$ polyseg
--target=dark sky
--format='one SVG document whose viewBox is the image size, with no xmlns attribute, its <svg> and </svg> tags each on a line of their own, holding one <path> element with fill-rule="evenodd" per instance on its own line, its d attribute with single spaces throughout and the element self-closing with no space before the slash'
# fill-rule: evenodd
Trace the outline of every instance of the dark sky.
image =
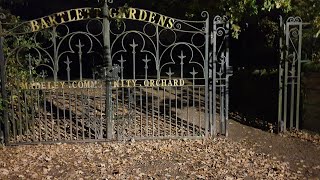
<svg viewBox="0 0 320 180">
<path fill-rule="evenodd" d="M 68 9 L 84 7 L 90 7 L 97 6 L 97 0 L 28 0 L 27 4 L 21 5 L 17 5 L 10 9 L 12 9 L 12 13 L 21 17 L 21 18 L 26 20 L 31 19 L 37 18 L 51 14 L 59 11 L 63 11 Z M 127 0 L 114 0 L 114 3 L 110 5 L 116 7 L 124 5 L 126 3 L 134 7 L 139 8 L 145 9 L 152 10 L 152 5 L 154 1 L 152 0 L 137 0 L 133 1 Z"/>
<path fill-rule="evenodd" d="M 88 6 L 90 3 L 84 1 L 78 0 L 28 0 L 28 3 L 23 5 L 17 5 L 12 9 L 12 13 L 20 16 L 24 19 L 31 19 L 40 17 L 44 16 L 60 11 L 67 10 L 67 9 L 83 7 Z"/>
<path fill-rule="evenodd" d="M 29 20 L 49 15 L 57 12 L 66 10 L 74 8 L 89 7 L 97 7 L 97 0 L 26 0 L 28 4 L 20 5 L 15 5 L 14 7 L 10 6 L 11 11 L 14 15 L 18 15 L 24 20 Z M 120 7 L 127 3 L 131 7 L 139 8 L 157 12 L 171 17 L 184 19 L 185 15 L 188 10 L 188 2 L 191 2 L 191 0 L 184 0 L 178 1 L 180 0 L 113 0 L 114 2 L 109 6 L 114 7 Z M 207 6 L 203 5 L 203 6 L 199 12 L 199 17 L 201 12 Z"/>
</svg>

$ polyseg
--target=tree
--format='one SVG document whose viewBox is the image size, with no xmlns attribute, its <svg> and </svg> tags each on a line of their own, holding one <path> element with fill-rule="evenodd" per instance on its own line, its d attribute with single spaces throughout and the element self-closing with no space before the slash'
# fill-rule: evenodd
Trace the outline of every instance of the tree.
<svg viewBox="0 0 320 180">
<path fill-rule="evenodd" d="M 320 70 L 320 1 L 316 0 L 292 0 L 292 4 L 294 4 L 290 13 L 290 15 L 300 16 L 302 19 L 306 24 L 304 27 L 303 34 L 303 58 L 306 58 L 311 61 L 305 65 L 305 70 L 310 71 L 315 71 L 319 72 Z"/>
</svg>

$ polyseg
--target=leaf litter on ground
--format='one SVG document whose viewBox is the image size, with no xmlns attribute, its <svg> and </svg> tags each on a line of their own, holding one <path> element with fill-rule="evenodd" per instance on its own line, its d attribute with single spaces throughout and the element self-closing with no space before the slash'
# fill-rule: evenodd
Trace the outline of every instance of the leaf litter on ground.
<svg viewBox="0 0 320 180">
<path fill-rule="evenodd" d="M 214 138 L 216 139 L 192 140 L 166 140 L 132 141 L 121 142 L 66 144 L 44 145 L 5 147 L 0 150 L 0 179 L 15 179 L 19 178 L 28 179 L 51 179 L 55 178 L 62 179 L 156 179 L 244 179 L 248 178 L 259 179 L 302 179 L 303 175 L 290 170 L 288 163 L 279 161 L 275 158 L 263 153 L 256 153 L 253 149 L 248 149 L 240 143 L 223 138 Z"/>
</svg>

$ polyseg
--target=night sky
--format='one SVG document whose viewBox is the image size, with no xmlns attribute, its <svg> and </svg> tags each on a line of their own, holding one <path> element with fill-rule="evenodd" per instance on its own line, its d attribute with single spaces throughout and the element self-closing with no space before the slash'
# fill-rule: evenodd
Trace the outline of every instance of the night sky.
<svg viewBox="0 0 320 180">
<path fill-rule="evenodd" d="M 86 0 L 28 0 L 28 3 L 23 5 L 17 5 L 11 8 L 12 13 L 19 16 L 24 20 L 28 20 L 45 16 L 58 12 L 74 8 L 87 7 L 94 7 L 98 5 L 97 0 L 90 0 L 92 1 Z M 114 2 L 109 6 L 116 7 L 122 6 L 127 3 L 129 6 L 149 10 L 154 10 L 159 12 L 159 7 L 155 4 L 161 2 L 161 0 L 147 0 L 149 1 L 143 0 L 114 0 Z M 185 13 L 185 9 L 181 9 L 177 10 L 176 8 L 168 11 L 169 8 L 164 10 L 170 14 L 165 15 L 176 17 Z"/>
</svg>

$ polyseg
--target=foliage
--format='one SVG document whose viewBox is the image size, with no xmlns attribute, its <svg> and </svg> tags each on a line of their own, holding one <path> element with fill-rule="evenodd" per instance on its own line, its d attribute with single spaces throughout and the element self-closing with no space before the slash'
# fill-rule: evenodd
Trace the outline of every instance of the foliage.
<svg viewBox="0 0 320 180">
<path fill-rule="evenodd" d="M 233 35 L 233 37 L 238 38 L 239 35 L 241 31 L 240 23 L 253 16 L 257 16 L 260 14 L 269 12 L 270 13 L 274 10 L 280 10 L 284 12 L 285 13 L 291 10 L 290 0 L 265 0 L 261 2 L 254 0 L 244 0 L 238 1 L 228 0 L 226 1 L 222 1 L 220 7 L 224 7 L 224 12 L 229 18 L 230 16 L 230 21 L 232 25 Z"/>
<path fill-rule="evenodd" d="M 309 23 L 311 23 L 309 25 L 305 26 L 304 25 L 303 34 L 303 57 L 310 61 L 310 62 L 304 64 L 304 71 L 320 72 L 320 68 L 320 14 L 320 1 L 318 0 L 292 0 L 292 4 L 294 4 L 290 13 L 291 15 L 300 16 L 304 22 Z"/>
<path fill-rule="evenodd" d="M 31 48 L 36 44 L 32 40 L 28 35 L 20 35 L 18 36 L 6 36 L 4 39 L 4 46 L 3 51 L 6 63 L 5 67 L 6 69 L 7 88 L 15 88 L 20 89 L 16 87 L 18 87 L 20 82 L 27 81 L 30 77 L 30 73 L 28 69 L 28 63 L 25 61 L 18 61 L 18 58 L 25 59 L 25 57 L 17 57 L 16 54 L 17 47 L 23 47 L 27 49 Z M 5 17 L 2 21 L 2 26 L 4 30 L 7 28 L 12 28 L 13 26 L 21 21 L 19 17 L 13 15 L 8 11 L 0 8 L 0 13 L 5 15 Z M 0 96 L 0 111 L 3 107 L 3 103 L 6 101 Z M 16 96 L 11 96 L 13 97 L 8 98 L 16 101 Z M 28 100 L 31 100 L 30 96 L 25 98 Z M 22 111 L 26 110 L 22 107 Z M 33 75 L 36 72 L 32 71 Z M 11 102 L 14 103 L 16 102 Z"/>
<path fill-rule="evenodd" d="M 32 38 L 28 38 L 28 35 L 21 35 L 17 36 L 6 36 L 4 42 L 4 49 L 3 49 L 6 61 L 7 70 L 7 78 L 9 82 L 10 83 L 14 84 L 13 79 L 18 79 L 22 78 L 23 80 L 30 76 L 27 75 L 27 69 L 26 71 L 27 64 L 24 63 L 26 62 L 19 62 L 16 56 L 15 55 L 15 50 L 17 50 L 17 47 L 21 47 L 30 48 L 34 46 L 34 44 L 31 39 Z M 1 13 L 5 14 L 6 18 L 3 21 L 3 27 L 4 29 L 8 28 L 12 28 L 14 25 L 20 21 L 20 18 L 13 15 L 9 12 L 3 9 Z"/>
</svg>

